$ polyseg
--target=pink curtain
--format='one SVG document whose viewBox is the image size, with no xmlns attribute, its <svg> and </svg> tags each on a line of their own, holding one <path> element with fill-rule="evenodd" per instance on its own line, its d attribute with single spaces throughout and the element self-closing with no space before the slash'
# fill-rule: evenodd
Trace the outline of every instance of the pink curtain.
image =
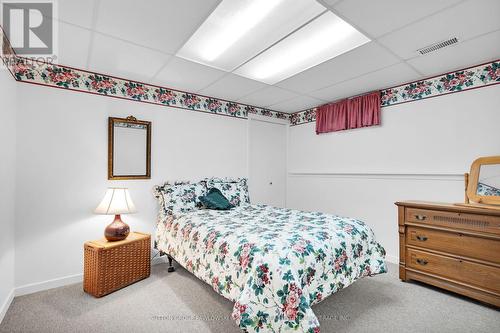
<svg viewBox="0 0 500 333">
<path fill-rule="evenodd" d="M 360 97 L 362 100 L 363 109 L 362 122 L 362 127 L 369 126 L 380 125 L 381 121 L 381 99 L 380 92 L 378 91 Z"/>
<path fill-rule="evenodd" d="M 347 125 L 348 101 L 344 100 L 339 102 L 331 104 L 324 105 L 319 107 L 316 112 L 316 132 L 317 134 L 343 130 L 347 129 Z"/>
<path fill-rule="evenodd" d="M 356 128 L 371 126 L 380 124 L 380 92 L 377 91 L 369 94 L 318 107 L 316 114 L 316 132 L 317 134 Z"/>
<path fill-rule="evenodd" d="M 353 98 L 348 100 L 348 129 L 352 129 L 361 127 L 362 123 L 362 99 L 359 97 L 355 98 Z"/>
</svg>

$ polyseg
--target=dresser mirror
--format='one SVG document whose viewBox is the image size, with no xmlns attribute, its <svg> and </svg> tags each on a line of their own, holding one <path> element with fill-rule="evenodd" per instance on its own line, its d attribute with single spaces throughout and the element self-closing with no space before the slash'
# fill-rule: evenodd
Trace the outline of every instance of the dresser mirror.
<svg viewBox="0 0 500 333">
<path fill-rule="evenodd" d="M 108 180 L 114 180 L 151 179 L 151 122 L 138 120 L 132 116 L 125 118 L 118 118 L 110 117 L 108 121 Z"/>
<path fill-rule="evenodd" d="M 467 184 L 466 189 L 466 199 L 466 203 L 490 205 L 500 208 L 500 156 L 491 156 L 489 157 L 481 157 L 474 161 L 471 166 L 470 174 L 466 179 Z"/>
</svg>

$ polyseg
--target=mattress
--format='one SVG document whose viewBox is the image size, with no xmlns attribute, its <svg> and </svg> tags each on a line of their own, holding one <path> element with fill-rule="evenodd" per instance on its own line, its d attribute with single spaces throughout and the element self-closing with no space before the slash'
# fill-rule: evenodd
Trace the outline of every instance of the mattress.
<svg viewBox="0 0 500 333">
<path fill-rule="evenodd" d="M 244 205 L 227 211 L 199 210 L 160 218 L 157 225 L 155 243 L 158 249 L 170 255 L 181 265 L 200 279 L 211 285 L 216 292 L 235 303 L 231 316 L 241 329 L 250 332 L 319 332 L 319 322 L 311 307 L 330 295 L 351 284 L 359 278 L 387 272 L 384 249 L 375 239 L 373 231 L 364 223 L 355 219 L 317 212 L 307 212 L 261 205 Z"/>
</svg>

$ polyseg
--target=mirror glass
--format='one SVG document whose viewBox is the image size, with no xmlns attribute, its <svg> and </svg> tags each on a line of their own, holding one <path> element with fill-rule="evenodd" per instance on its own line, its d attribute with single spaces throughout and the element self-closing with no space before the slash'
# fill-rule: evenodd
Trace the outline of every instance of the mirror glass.
<svg viewBox="0 0 500 333">
<path fill-rule="evenodd" d="M 477 195 L 486 196 L 500 196 L 500 164 L 485 164 L 480 166 L 479 176 L 477 188 Z"/>
<path fill-rule="evenodd" d="M 108 173 L 108 179 L 150 179 L 150 151 L 151 123 L 146 121 L 139 121 L 135 118 L 131 116 L 125 119 L 119 118 L 109 118 L 109 140 Z"/>
</svg>

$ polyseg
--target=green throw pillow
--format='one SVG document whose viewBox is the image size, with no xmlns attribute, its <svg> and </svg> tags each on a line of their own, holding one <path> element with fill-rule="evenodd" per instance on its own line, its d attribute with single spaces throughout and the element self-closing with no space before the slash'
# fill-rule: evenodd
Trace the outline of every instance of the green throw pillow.
<svg viewBox="0 0 500 333">
<path fill-rule="evenodd" d="M 226 210 L 230 209 L 234 207 L 221 192 L 218 188 L 211 188 L 205 196 L 200 196 L 199 199 L 204 206 L 209 209 L 220 210 Z"/>
</svg>

